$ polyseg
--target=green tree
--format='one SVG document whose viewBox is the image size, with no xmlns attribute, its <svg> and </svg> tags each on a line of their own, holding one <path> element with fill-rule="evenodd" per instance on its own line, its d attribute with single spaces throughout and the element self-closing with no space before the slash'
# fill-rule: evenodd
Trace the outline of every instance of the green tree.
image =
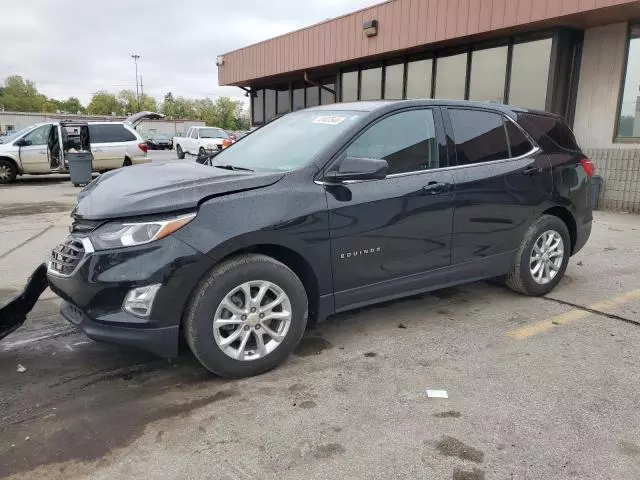
<svg viewBox="0 0 640 480">
<path fill-rule="evenodd" d="M 158 106 L 155 98 L 152 97 L 148 95 L 145 94 L 141 96 L 140 101 L 141 105 L 139 110 L 142 111 L 150 111 L 157 112 L 158 110 Z"/>
<path fill-rule="evenodd" d="M 69 97 L 68 99 L 63 101 L 59 101 L 52 99 L 49 101 L 56 102 L 58 106 L 60 111 L 73 114 L 82 113 L 87 113 L 85 108 L 77 97 Z"/>
<path fill-rule="evenodd" d="M 0 104 L 5 110 L 12 111 L 38 112 L 45 111 L 45 106 L 47 106 L 48 100 L 45 95 L 39 93 L 34 82 L 24 79 L 20 75 L 8 76 L 2 85 L 0 85 Z M 48 105 L 48 111 L 51 111 L 52 105 Z"/>
<path fill-rule="evenodd" d="M 100 91 L 94 94 L 87 108 L 88 113 L 99 115 L 109 115 L 114 114 L 118 115 L 122 114 L 122 109 L 117 97 L 113 94 L 106 91 Z"/>
<path fill-rule="evenodd" d="M 169 93 L 165 94 L 161 108 L 162 113 L 169 118 L 175 118 L 175 111 L 174 98 L 172 92 L 167 92 Z"/>
</svg>

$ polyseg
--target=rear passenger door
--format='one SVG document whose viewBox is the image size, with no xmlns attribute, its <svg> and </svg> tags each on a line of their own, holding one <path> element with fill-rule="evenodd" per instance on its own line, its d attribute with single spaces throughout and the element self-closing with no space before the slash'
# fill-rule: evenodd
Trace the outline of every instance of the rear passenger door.
<svg viewBox="0 0 640 480">
<path fill-rule="evenodd" d="M 447 108 L 445 118 L 446 127 L 455 144 L 455 151 L 451 153 L 457 166 L 452 170 L 455 180 L 455 199 L 452 243 L 454 264 L 486 260 L 488 256 L 494 258 L 488 264 L 499 273 L 511 263 L 513 251 L 518 248 L 527 227 L 542 211 L 544 204 L 550 197 L 552 189 L 552 176 L 549 160 L 514 121 L 499 112 L 477 109 Z"/>
<path fill-rule="evenodd" d="M 93 166 L 95 170 L 108 170 L 118 168 L 123 166 L 125 158 L 128 149 L 137 144 L 137 137 L 122 124 L 116 123 L 103 124 L 89 124 L 90 137 L 93 156 L 94 158 Z"/>
</svg>

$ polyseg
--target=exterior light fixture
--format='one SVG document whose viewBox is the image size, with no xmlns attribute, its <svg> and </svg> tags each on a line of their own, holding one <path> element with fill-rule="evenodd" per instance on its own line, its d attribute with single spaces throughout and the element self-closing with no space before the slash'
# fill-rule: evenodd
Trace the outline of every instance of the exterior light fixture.
<svg viewBox="0 0 640 480">
<path fill-rule="evenodd" d="M 225 56 L 220 55 L 219 57 L 218 55 L 216 62 L 216 66 L 219 67 L 223 65 L 225 60 L 224 57 Z"/>
<path fill-rule="evenodd" d="M 377 35 L 378 31 L 378 21 L 374 19 L 375 20 L 371 20 L 363 22 L 363 28 L 364 32 L 367 37 L 373 37 Z"/>
</svg>

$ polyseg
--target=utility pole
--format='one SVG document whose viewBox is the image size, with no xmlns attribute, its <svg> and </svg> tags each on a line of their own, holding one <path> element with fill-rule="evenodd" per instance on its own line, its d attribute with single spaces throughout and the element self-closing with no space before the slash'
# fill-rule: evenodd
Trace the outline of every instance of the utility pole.
<svg viewBox="0 0 640 480">
<path fill-rule="evenodd" d="M 136 88 L 137 110 L 139 111 L 140 109 L 140 100 L 138 84 L 138 70 L 137 61 L 140 57 L 140 55 L 136 54 L 132 54 L 131 56 L 134 60 L 135 64 L 135 68 Z"/>
<path fill-rule="evenodd" d="M 140 75 L 140 88 L 142 101 L 144 102 L 144 92 L 142 79 L 142 75 Z M 140 109 L 140 104 L 138 107 L 139 111 Z"/>
</svg>

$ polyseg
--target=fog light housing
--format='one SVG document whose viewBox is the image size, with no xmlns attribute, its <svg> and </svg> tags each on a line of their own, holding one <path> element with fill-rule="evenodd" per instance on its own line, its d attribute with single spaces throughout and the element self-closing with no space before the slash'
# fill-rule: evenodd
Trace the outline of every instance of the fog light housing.
<svg viewBox="0 0 640 480">
<path fill-rule="evenodd" d="M 123 310 L 133 315 L 144 318 L 149 317 L 155 296 L 162 284 L 155 284 L 147 286 L 134 288 L 128 292 L 122 306 Z"/>
</svg>

